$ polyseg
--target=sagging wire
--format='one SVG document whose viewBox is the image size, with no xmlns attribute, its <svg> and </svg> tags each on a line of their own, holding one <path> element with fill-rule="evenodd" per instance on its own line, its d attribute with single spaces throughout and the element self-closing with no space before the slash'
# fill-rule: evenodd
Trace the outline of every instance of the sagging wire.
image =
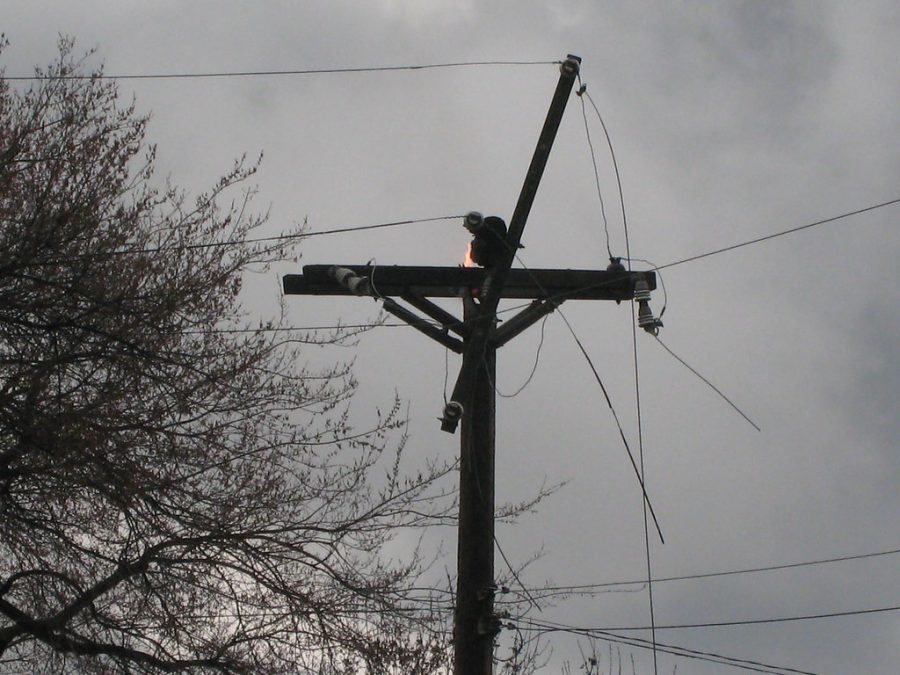
<svg viewBox="0 0 900 675">
<path fill-rule="evenodd" d="M 651 332 L 651 334 L 662 347 L 668 353 L 710 388 L 727 403 L 757 431 L 761 431 L 760 427 L 746 414 L 725 394 L 709 380 L 679 356 L 658 337 L 658 333 Z M 660 268 L 651 261 L 640 258 L 627 258 L 628 263 L 633 261 L 645 263 L 655 270 L 658 278 L 663 295 L 663 305 L 656 320 L 661 320 L 667 308 L 668 302 L 667 292 L 662 274 L 659 270 Z"/>
<path fill-rule="evenodd" d="M 604 200 L 602 194 L 599 174 L 595 152 L 591 137 L 583 95 L 586 91 L 587 86 L 583 84 L 579 72 L 578 79 L 580 87 L 576 92 L 581 102 L 582 113 L 586 137 L 589 148 L 600 206 L 606 240 L 607 251 L 610 259 L 614 257 L 611 250 L 609 229 Z"/>
<path fill-rule="evenodd" d="M 600 123 L 606 139 L 616 178 L 626 242 L 626 250 L 628 246 L 627 221 L 620 172 L 610 135 L 599 109 L 587 91 L 587 84 L 582 82 L 579 72 L 578 79 L 580 87 L 576 92 L 582 102 L 582 108 L 592 159 L 595 157 L 588 129 L 584 101 L 585 97 L 591 105 Z M 598 171 L 594 160 L 594 167 L 598 196 L 601 190 Z M 607 247 L 611 261 L 613 257 L 610 248 L 608 227 L 606 229 Z M 604 223 L 606 227 L 606 219 L 604 211 Z M 603 202 L 601 196 L 601 207 Z"/>
<path fill-rule="evenodd" d="M 705 377 L 672 350 L 655 334 L 654 337 L 661 347 L 686 368 L 715 392 L 757 431 L 761 433 L 761 428 L 746 414 L 727 396 L 717 387 Z"/>
<path fill-rule="evenodd" d="M 543 610 L 527 587 L 522 582 L 518 574 L 511 564 L 500 544 L 496 534 L 493 534 L 494 543 L 503 560 L 513 577 L 520 587 L 531 605 L 541 613 Z"/>
<path fill-rule="evenodd" d="M 490 382 L 494 390 L 501 398 L 515 398 L 530 384 L 534 377 L 538 368 L 542 348 L 544 343 L 545 333 L 545 326 L 550 315 L 546 315 L 541 323 L 540 332 L 540 340 L 535 355 L 534 363 L 530 373 L 524 383 L 511 394 L 504 393 L 500 391 L 495 382 Z"/>
<path fill-rule="evenodd" d="M 642 491 L 643 499 L 652 518 L 661 542 L 665 543 L 659 522 L 645 487 L 642 473 L 639 469 L 619 418 L 604 384 L 589 354 L 563 311 L 557 305 L 556 309 L 576 343 L 589 366 L 603 394 L 611 412 Z M 547 291 L 525 263 L 517 251 L 513 251 L 515 259 L 527 272 L 542 293 L 549 296 Z"/>
<path fill-rule="evenodd" d="M 587 85 L 582 83 L 579 74 L 579 85 L 578 95 L 583 101 L 585 96 L 593 108 L 604 132 L 615 172 L 623 223 L 628 271 L 631 272 L 631 253 L 626 211 L 621 176 L 610 135 L 599 109 L 587 91 Z M 645 473 L 643 445 L 641 400 L 640 395 L 638 348 L 637 335 L 638 313 L 633 302 L 631 305 L 636 412 L 640 468 L 639 472 L 642 485 L 644 485 Z M 649 500 L 644 500 L 643 512 L 649 607 L 653 647 L 653 662 L 654 674 L 658 673 L 655 620 L 648 515 Z M 641 326 L 656 337 L 661 322 L 658 318 L 654 318 L 646 301 L 649 297 L 649 290 L 643 299 L 640 318 Z M 607 230 L 607 247 L 609 250 L 609 236 Z M 610 251 L 610 261 L 616 263 Z"/>
</svg>

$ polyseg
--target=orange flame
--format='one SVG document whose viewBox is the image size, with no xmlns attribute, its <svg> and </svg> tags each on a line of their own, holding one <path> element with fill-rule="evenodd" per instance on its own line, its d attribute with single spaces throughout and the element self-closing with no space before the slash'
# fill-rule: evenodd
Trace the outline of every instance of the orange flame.
<svg viewBox="0 0 900 675">
<path fill-rule="evenodd" d="M 473 259 L 471 254 L 472 252 L 472 244 L 470 243 L 467 248 L 463 263 L 464 267 L 475 267 L 477 266 Z"/>
</svg>

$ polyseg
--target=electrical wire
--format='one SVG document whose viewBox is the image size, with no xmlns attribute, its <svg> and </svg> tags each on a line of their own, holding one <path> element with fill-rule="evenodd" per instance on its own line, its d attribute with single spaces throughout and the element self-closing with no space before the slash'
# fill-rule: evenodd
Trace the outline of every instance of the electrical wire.
<svg viewBox="0 0 900 675">
<path fill-rule="evenodd" d="M 42 75 L 20 76 L 0 76 L 0 80 L 15 81 L 78 80 L 131 80 L 224 78 L 317 75 L 363 73 L 409 71 L 466 67 L 559 65 L 562 61 L 535 61 L 495 60 L 436 63 L 412 65 L 380 66 L 341 68 L 299 69 L 279 69 L 275 70 L 172 73 L 121 74 L 107 75 L 102 73 L 91 75 L 80 75 L 76 74 L 59 76 Z"/>
<path fill-rule="evenodd" d="M 604 229 L 606 240 L 606 246 L 609 257 L 612 261 L 613 257 L 610 242 L 610 236 L 607 217 L 601 187 L 599 174 L 594 147 L 591 139 L 586 107 L 583 96 L 586 90 L 586 85 L 581 84 L 580 72 L 578 78 L 580 86 L 576 92 L 580 99 L 586 137 L 589 148 L 595 180 L 597 193 L 599 200 Z"/>
<path fill-rule="evenodd" d="M 649 271 L 657 272 L 666 269 L 736 249 L 824 224 L 832 222 L 900 203 L 900 198 L 884 202 L 797 227 L 792 228 L 754 239 L 668 263 L 653 267 Z M 563 301 L 576 294 L 600 288 L 614 282 L 607 281 L 589 285 L 580 288 L 547 296 L 544 300 L 555 301 Z M 527 307 L 529 303 L 523 303 L 498 310 L 498 315 Z M 631 260 L 638 260 L 636 257 Z"/>
<path fill-rule="evenodd" d="M 400 226 L 458 219 L 463 216 L 454 215 L 428 218 L 403 220 L 367 225 L 271 236 L 235 239 L 197 244 L 126 249 L 117 249 L 100 253 L 91 253 L 75 254 L 68 257 L 80 259 L 116 255 L 178 252 L 179 251 L 206 249 L 260 243 L 299 240 L 317 236 L 333 235 Z M 61 261 L 50 261 L 42 264 L 59 264 Z"/>
<path fill-rule="evenodd" d="M 561 309 L 557 307 L 556 309 L 580 350 L 599 385 L 612 414 L 618 430 L 642 491 L 643 497 L 648 506 L 661 541 L 664 543 L 664 539 L 660 525 L 645 488 L 644 482 L 626 437 L 620 420 L 602 380 L 591 358 L 579 337 Z M 518 252 L 514 252 L 514 257 L 523 267 L 541 291 L 549 296 L 546 290 L 524 262 Z"/>
<path fill-rule="evenodd" d="M 883 551 L 836 557 L 760 567 L 739 569 L 660 578 L 656 581 L 665 582 L 691 580 L 735 575 L 783 570 L 811 566 L 858 560 L 900 554 L 900 548 Z"/>
<path fill-rule="evenodd" d="M 900 611 L 900 605 L 894 606 L 813 614 L 738 620 L 669 624 L 656 626 L 656 630 L 697 629 L 771 624 L 784 623 L 876 614 Z M 642 631 L 649 630 L 651 626 L 617 626 L 613 627 L 585 628 L 572 627 L 577 630 L 590 631 Z"/>
<path fill-rule="evenodd" d="M 656 267 L 655 270 L 666 269 L 723 253 L 808 229 L 872 211 L 900 203 L 900 197 L 891 200 L 806 224 L 728 246 L 692 256 Z"/>
<path fill-rule="evenodd" d="M 533 607 L 539 611 L 543 611 L 541 607 L 537 602 L 528 588 L 524 585 L 515 569 L 514 569 L 502 548 L 497 537 L 493 534 L 494 543 L 504 562 L 521 589 Z"/>
<path fill-rule="evenodd" d="M 503 398 L 514 398 L 520 394 L 532 381 L 536 373 L 539 364 L 541 351 L 544 343 L 545 333 L 545 326 L 550 315 L 546 315 L 541 323 L 540 330 L 540 340 L 535 355 L 534 363 L 530 373 L 522 385 L 516 389 L 513 393 L 509 394 L 501 392 L 494 382 L 492 384 L 495 392 Z"/>
<path fill-rule="evenodd" d="M 656 335 L 653 336 L 663 349 L 708 386 L 715 392 L 745 420 L 757 431 L 761 433 L 761 428 L 746 414 L 727 396 L 717 387 L 705 377 L 673 351 Z"/>
<path fill-rule="evenodd" d="M 737 244 L 662 265 L 655 266 L 650 263 L 652 271 L 658 271 L 732 250 L 821 225 L 889 206 L 900 203 L 899 198 L 866 207 L 797 227 L 792 228 Z M 581 292 L 599 288 L 612 282 L 604 282 L 580 288 L 575 290 L 547 296 L 547 301 L 561 302 L 571 295 Z M 710 386 L 732 406 L 734 405 L 724 394 L 670 350 L 660 341 L 664 348 Z M 523 303 L 499 310 L 495 313 L 498 315 L 521 309 L 529 305 Z M 741 415 L 745 417 L 750 424 L 759 429 L 742 411 L 738 410 Z M 633 260 L 642 260 L 629 256 L 625 259 L 630 263 Z M 660 283 L 666 296 L 665 288 L 660 274 Z M 663 312 L 668 304 L 665 296 Z"/>
<path fill-rule="evenodd" d="M 628 266 L 628 271 L 631 272 L 631 256 L 629 232 L 621 176 L 610 135 L 599 109 L 587 91 L 587 84 L 582 84 L 578 92 L 580 98 L 587 98 L 598 117 L 606 139 L 615 174 L 621 210 Z M 636 413 L 641 484 L 646 482 L 642 426 L 642 413 L 640 388 L 636 309 L 634 303 L 630 303 L 632 319 L 631 326 L 632 331 Z M 657 652 L 655 648 L 656 638 L 652 567 L 648 517 L 648 503 L 645 499 L 643 503 L 643 522 L 646 559 L 648 596 L 653 648 L 653 667 L 654 675 L 658 673 Z M 609 236 L 607 230 L 607 247 L 609 250 Z M 610 251 L 610 261 L 614 260 Z"/>
<path fill-rule="evenodd" d="M 660 577 L 655 579 L 654 583 L 661 583 L 703 579 L 783 570 L 853 561 L 900 554 L 900 548 L 888 550 L 790 563 L 758 567 L 736 569 L 676 576 Z M 536 593 L 542 594 L 550 592 L 561 594 L 592 589 L 644 584 L 646 580 L 640 579 L 597 583 L 590 584 L 547 586 L 531 588 Z M 430 592 L 443 592 L 440 588 L 424 588 L 419 590 L 426 590 Z"/>
<path fill-rule="evenodd" d="M 644 461 L 644 452 L 642 426 L 642 408 L 641 404 L 639 370 L 637 331 L 637 319 L 635 303 L 630 303 L 632 319 L 631 324 L 633 343 L 633 354 L 635 393 L 636 415 L 641 475 L 646 482 L 646 473 Z M 651 558 L 651 547 L 649 533 L 647 506 L 645 501 L 643 505 L 643 522 L 647 577 L 647 586 L 649 607 L 653 662 L 654 675 L 658 675 L 658 661 L 656 645 L 656 627 Z M 626 249 L 630 258 L 630 249 L 626 230 Z"/>
<path fill-rule="evenodd" d="M 754 672 L 767 673 L 774 675 L 819 675 L 811 671 L 773 665 L 754 660 L 734 658 L 713 652 L 696 650 L 664 643 L 655 643 L 655 647 L 658 651 L 679 657 L 716 663 Z M 621 635 L 608 631 L 591 629 L 587 632 L 581 629 L 545 621 L 525 620 L 519 622 L 526 624 L 520 630 L 540 633 L 561 632 L 590 637 L 609 642 L 645 649 L 653 649 L 654 643 L 635 637 Z"/>
<path fill-rule="evenodd" d="M 626 243 L 626 249 L 628 249 L 627 222 L 624 198 L 619 168 L 609 133 L 607 127 L 597 106 L 590 95 L 586 92 L 587 86 L 583 85 L 584 91 L 582 92 L 593 108 L 599 120 L 605 136 L 613 165 L 616 178 L 618 191 L 620 199 L 620 205 L 623 221 L 623 227 L 625 231 Z"/>
</svg>

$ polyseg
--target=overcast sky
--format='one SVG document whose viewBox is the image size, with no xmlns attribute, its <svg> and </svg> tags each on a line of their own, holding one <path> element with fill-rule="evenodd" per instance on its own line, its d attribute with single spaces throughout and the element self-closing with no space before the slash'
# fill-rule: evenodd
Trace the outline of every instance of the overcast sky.
<svg viewBox="0 0 900 675">
<path fill-rule="evenodd" d="M 372 67 L 470 61 L 558 61 L 571 52 L 583 57 L 582 78 L 605 119 L 619 163 L 633 255 L 660 265 L 900 197 L 900 5 L 895 2 L 647 2 L 412 0 L 301 2 L 52 2 L 3 0 L 3 29 L 12 44 L 2 58 L 9 76 L 53 59 L 58 33 L 75 36 L 81 49 L 96 47 L 109 75 Z M 738 404 L 763 429 L 759 433 L 645 333 L 637 335 L 647 488 L 667 539 L 650 538 L 654 578 L 781 565 L 900 549 L 900 454 L 897 257 L 900 253 L 900 204 L 663 270 L 669 301 L 660 338 Z M 153 116 L 148 139 L 158 144 L 160 174 L 194 191 L 208 187 L 240 154 L 265 154 L 258 180 L 260 209 L 271 207 L 270 235 L 307 218 L 312 230 L 480 212 L 510 217 L 558 76 L 557 66 L 547 64 L 324 75 L 121 81 L 121 91 Z M 529 588 L 628 580 L 647 576 L 640 490 L 601 391 L 558 314 L 549 316 L 535 377 L 518 397 L 498 400 L 497 500 L 521 501 L 547 482 L 569 481 L 536 512 L 497 530 L 504 551 L 516 565 L 541 554 L 520 577 Z M 885 555 L 851 561 L 654 585 L 655 619 L 659 626 L 798 617 L 900 606 L 900 555 Z M 826 675 L 896 673 L 900 655 L 900 611 L 781 623 L 658 630 L 659 642 Z M 605 234 L 579 99 L 572 95 L 524 236 L 523 262 L 532 267 L 604 268 L 607 263 Z M 407 328 L 382 328 L 365 335 L 356 351 L 316 350 L 310 361 L 355 358 L 362 389 L 354 411 L 362 426 L 397 392 L 410 402 L 412 458 L 454 458 L 459 438 L 439 431 L 445 376 L 445 349 Z M 458 264 L 468 239 L 459 221 L 440 221 L 350 235 L 312 238 L 301 247 L 302 263 Z M 611 302 L 568 302 L 561 307 L 595 362 L 633 446 L 637 447 L 631 310 Z M 528 620 L 598 628 L 648 625 L 647 589 L 543 604 Z M 378 315 L 371 299 L 288 298 L 288 323 L 298 326 L 364 322 Z M 599 121 L 588 107 L 613 253 L 626 254 L 615 177 Z M 503 393 L 515 391 L 530 374 L 541 337 L 537 326 L 500 350 L 497 385 Z M 250 283 L 251 312 L 271 313 L 287 264 Z M 547 634 L 548 672 L 560 672 L 567 659 L 576 673 L 579 646 L 571 635 Z M 703 675 L 741 671 L 660 653 L 658 672 Z M 652 673 L 652 658 L 643 650 L 622 648 L 628 673 L 632 653 L 640 674 Z M 453 571 L 455 533 L 445 532 L 446 566 Z M 460 359 L 449 355 L 450 387 Z"/>
</svg>

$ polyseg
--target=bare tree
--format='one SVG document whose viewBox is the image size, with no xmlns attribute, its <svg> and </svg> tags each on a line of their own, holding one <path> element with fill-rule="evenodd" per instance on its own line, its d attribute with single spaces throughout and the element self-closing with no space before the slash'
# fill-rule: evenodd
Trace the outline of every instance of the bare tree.
<svg viewBox="0 0 900 675">
<path fill-rule="evenodd" d="M 415 658 L 421 673 L 437 667 L 442 643 L 430 631 L 431 610 L 405 593 L 422 565 L 417 554 L 402 562 L 388 561 L 379 553 L 400 528 L 420 527 L 452 517 L 453 495 L 440 480 L 451 467 L 428 465 L 407 476 L 402 468 L 403 416 L 396 402 L 366 431 L 351 429 L 347 406 L 356 386 L 348 365 L 338 365 L 321 372 L 304 369 L 303 336 L 277 332 L 272 322 L 249 328 L 239 305 L 242 273 L 290 255 L 284 240 L 252 240 L 264 217 L 248 215 L 252 191 L 242 187 L 256 168 L 239 161 L 210 191 L 192 199 L 173 187 L 154 187 L 154 151 L 143 142 L 147 119 L 120 103 L 114 83 L 90 72 L 63 39 L 59 58 L 25 88 L 0 79 L 0 668 L 33 672 L 337 672 L 346 665 Z"/>
</svg>

